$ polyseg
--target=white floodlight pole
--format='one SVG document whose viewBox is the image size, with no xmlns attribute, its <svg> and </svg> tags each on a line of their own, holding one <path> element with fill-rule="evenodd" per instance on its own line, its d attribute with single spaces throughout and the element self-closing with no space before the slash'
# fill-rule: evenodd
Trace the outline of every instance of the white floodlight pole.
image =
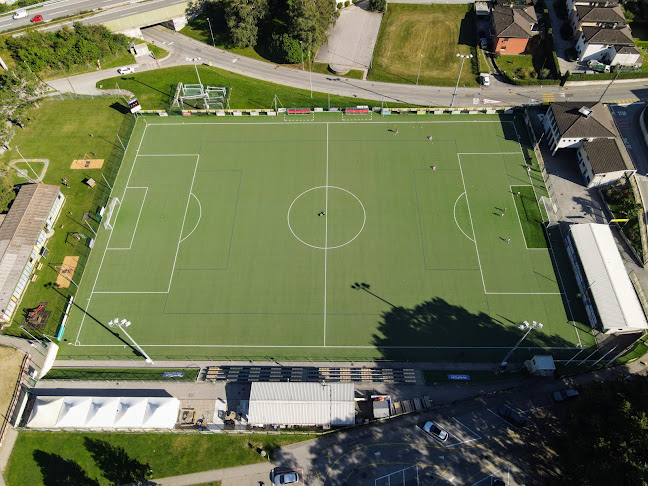
<svg viewBox="0 0 648 486">
<path fill-rule="evenodd" d="M 313 94 L 312 75 L 311 57 L 311 53 L 309 49 L 308 57 L 309 59 L 309 68 L 310 88 L 310 97 L 313 98 Z"/>
<path fill-rule="evenodd" d="M 192 61 L 194 64 L 194 65 L 198 80 L 198 84 L 202 85 L 202 83 L 197 69 L 197 65 L 196 62 L 202 59 L 199 57 L 197 58 L 187 58 L 188 61 Z"/>
<path fill-rule="evenodd" d="M 302 62 L 302 70 L 305 71 L 304 63 L 303 48 L 303 41 L 300 41 L 300 46 Z"/>
<path fill-rule="evenodd" d="M 424 54 L 420 54 L 420 60 L 417 77 L 416 85 L 420 84 L 419 83 L 420 72 L 422 63 L 423 55 Z"/>
<path fill-rule="evenodd" d="M 213 45 L 215 48 L 215 43 L 212 29 L 210 20 L 208 17 L 207 19 L 209 26 L 211 36 Z"/>
<path fill-rule="evenodd" d="M 522 330 L 527 330 L 525 334 L 524 334 L 507 354 L 503 360 L 500 365 L 502 369 L 506 368 L 508 360 L 519 346 L 533 329 L 542 329 L 543 324 L 535 321 L 533 321 L 530 325 L 528 321 L 525 321 L 517 327 Z"/>
<path fill-rule="evenodd" d="M 462 60 L 459 74 L 455 88 L 454 92 L 453 93 L 451 102 L 450 107 L 451 108 L 453 107 L 458 87 L 458 83 L 459 84 L 462 71 L 464 62 L 466 58 L 473 58 L 472 54 L 464 55 L 457 53 L 456 55 L 457 57 L 461 57 Z"/>
<path fill-rule="evenodd" d="M 127 332 L 125 328 L 131 325 L 131 322 L 125 319 L 116 318 L 108 322 L 109 327 L 118 327 L 130 340 L 134 346 L 145 358 L 146 362 L 150 364 L 154 364 L 154 362 Z"/>
</svg>

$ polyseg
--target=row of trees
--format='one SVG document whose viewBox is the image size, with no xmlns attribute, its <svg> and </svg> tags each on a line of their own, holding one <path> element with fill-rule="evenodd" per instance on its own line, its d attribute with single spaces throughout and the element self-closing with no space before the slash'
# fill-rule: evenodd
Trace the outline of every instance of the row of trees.
<svg viewBox="0 0 648 486">
<path fill-rule="evenodd" d="M 191 19 L 200 14 L 210 18 L 214 29 L 223 29 L 227 31 L 227 43 L 233 47 L 242 48 L 259 46 L 270 57 L 281 62 L 297 63 L 301 61 L 301 53 L 313 52 L 326 41 L 326 30 L 338 17 L 335 0 L 194 0 L 188 5 L 187 14 Z M 266 42 L 259 43 L 259 39 L 265 39 Z"/>
<path fill-rule="evenodd" d="M 69 69 L 75 65 L 93 63 L 112 54 L 126 52 L 129 46 L 129 38 L 122 34 L 114 34 L 102 25 L 84 25 L 76 21 L 71 29 L 65 26 L 60 30 L 53 32 L 32 31 L 22 36 L 5 38 L 4 43 L 14 59 L 20 64 L 25 63 L 33 70 L 37 72 L 47 70 Z"/>
</svg>

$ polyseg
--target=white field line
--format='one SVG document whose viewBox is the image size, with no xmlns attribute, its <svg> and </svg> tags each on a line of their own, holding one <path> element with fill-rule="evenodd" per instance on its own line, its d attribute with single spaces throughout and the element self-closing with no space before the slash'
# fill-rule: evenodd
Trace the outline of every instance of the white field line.
<svg viewBox="0 0 648 486">
<path fill-rule="evenodd" d="M 459 154 L 457 154 L 463 186 L 467 204 L 471 226 L 474 238 L 473 240 L 478 260 L 483 287 L 485 295 L 487 293 L 482 266 L 481 265 L 480 257 L 477 243 L 476 242 L 476 234 L 471 214 L 470 206 L 463 172 L 461 164 L 461 158 Z"/>
<path fill-rule="evenodd" d="M 520 153 L 518 152 L 484 152 L 462 153 L 460 152 L 457 154 L 462 155 L 517 155 Z"/>
<path fill-rule="evenodd" d="M 182 241 L 182 234 L 184 230 L 184 226 L 189 205 L 190 199 L 193 194 L 192 192 L 200 156 L 199 155 L 196 157 L 196 161 L 193 174 L 186 205 L 184 214 L 179 235 L 178 240 L 177 246 L 174 258 L 171 274 L 168 287 L 167 292 L 170 292 L 173 277 L 178 254 L 180 245 Z"/>
<path fill-rule="evenodd" d="M 328 242 L 328 220 L 329 216 L 328 211 L 328 201 L 329 167 L 329 126 L 327 122 L 326 129 L 326 158 L 325 207 L 325 234 L 324 257 L 324 299 L 323 322 L 323 345 L 326 346 L 326 335 L 327 313 L 327 264 Z"/>
<path fill-rule="evenodd" d="M 111 231 L 108 238 L 100 263 L 86 306 L 86 310 L 89 307 L 101 270 L 110 241 L 113 231 Z M 143 142 L 148 125 L 146 123 L 136 152 L 122 196 L 121 201 L 123 201 L 127 189 L 134 169 L 142 142 Z M 84 312 L 82 318 L 77 335 L 75 339 L 75 345 L 79 342 L 79 337 L 85 320 L 86 312 Z M 122 205 L 120 203 L 117 214 L 115 217 L 115 223 Z"/>
<path fill-rule="evenodd" d="M 200 155 L 198 154 L 143 154 L 138 156 L 143 157 L 173 157 L 180 156 L 197 157 Z"/>
<path fill-rule="evenodd" d="M 278 119 L 273 119 L 266 122 L 201 122 L 179 123 L 148 123 L 147 126 L 182 126 L 205 125 L 265 125 L 269 124 L 278 125 L 289 125 L 295 123 L 288 121 L 275 121 Z M 427 121 L 423 120 L 419 120 L 415 122 L 409 121 L 373 121 L 374 124 L 387 124 L 391 125 L 396 124 L 444 124 L 485 123 L 497 124 L 508 123 L 514 123 L 510 121 L 492 120 L 449 120 L 437 121 L 431 120 Z M 312 121 L 313 124 L 339 124 L 362 123 L 361 119 L 354 122 L 350 121 L 332 121 L 324 122 Z M 304 121 L 311 121 L 309 120 L 301 120 Z"/>
<path fill-rule="evenodd" d="M 560 292 L 487 292 L 488 295 L 562 295 L 562 293 Z"/>
<path fill-rule="evenodd" d="M 142 201 L 137 220 L 136 221 L 136 226 L 133 231 L 132 237 L 129 246 L 126 248 L 107 248 L 107 250 L 131 250 L 134 239 L 139 223 L 141 215 L 145 202 L 148 191 L 148 187 L 128 187 L 125 189 L 145 189 L 144 197 Z M 115 226 L 117 221 L 117 218 L 115 218 Z M 122 205 L 120 203 L 120 210 Z M 117 214 L 119 214 L 119 209 Z M 114 226 L 113 229 L 114 231 Z"/>
<path fill-rule="evenodd" d="M 166 294 L 169 292 L 163 291 L 95 291 L 94 294 Z"/>
<path fill-rule="evenodd" d="M 529 248 L 524 233 L 521 223 L 521 221 L 519 213 L 515 199 L 515 195 L 513 193 L 512 189 L 513 185 L 510 185 L 509 188 L 513 202 L 513 207 L 517 208 L 516 209 L 516 213 L 519 223 L 522 236 L 525 243 L 525 248 L 528 250 L 544 250 L 544 248 Z M 528 185 L 527 185 L 516 185 L 516 187 L 521 187 L 519 186 L 528 187 Z"/>
<path fill-rule="evenodd" d="M 199 206 L 199 218 L 196 224 L 189 234 L 185 237 L 180 240 L 180 244 L 184 241 L 195 231 L 199 224 L 202 216 L 202 208 L 201 204 L 199 200 L 195 195 L 196 194 L 191 193 L 191 196 L 193 196 Z"/>
<path fill-rule="evenodd" d="M 458 222 L 456 216 L 456 206 L 461 197 L 466 194 L 465 190 L 462 194 L 460 194 L 455 202 L 453 209 L 453 214 L 456 225 L 459 229 L 468 239 L 474 243 L 475 241 L 474 239 L 470 237 L 463 231 Z"/>
<path fill-rule="evenodd" d="M 330 345 L 325 346 L 321 345 L 252 345 L 246 344 L 242 345 L 234 344 L 150 344 L 143 343 L 140 345 L 148 347 L 185 347 L 208 348 L 292 348 L 299 349 L 303 348 L 352 349 L 376 349 L 376 346 L 356 345 L 348 345 L 344 346 Z M 449 349 L 467 349 L 490 350 L 508 350 L 511 346 L 497 347 L 459 346 L 382 346 L 377 349 L 422 349 L 431 350 L 438 349 L 442 350 Z M 525 347 L 525 349 L 534 350 L 545 351 L 554 349 L 559 350 L 580 350 L 583 348 L 573 347 Z M 76 344 L 76 346 L 97 347 L 107 347 L 124 348 L 124 344 Z"/>
</svg>

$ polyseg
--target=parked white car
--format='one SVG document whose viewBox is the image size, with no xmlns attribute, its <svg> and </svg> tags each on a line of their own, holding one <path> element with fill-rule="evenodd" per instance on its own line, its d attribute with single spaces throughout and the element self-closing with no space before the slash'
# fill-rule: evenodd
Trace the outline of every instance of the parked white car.
<svg viewBox="0 0 648 486">
<path fill-rule="evenodd" d="M 489 86 L 490 84 L 490 75 L 487 73 L 481 73 L 480 76 L 480 80 L 482 85 L 485 86 Z"/>
<path fill-rule="evenodd" d="M 118 73 L 123 75 L 126 74 L 133 74 L 135 71 L 136 70 L 132 67 L 127 67 L 123 68 L 119 68 L 118 70 Z"/>
<path fill-rule="evenodd" d="M 441 442 L 445 442 L 448 437 L 448 432 L 433 422 L 429 421 L 422 427 L 425 432 Z"/>
</svg>

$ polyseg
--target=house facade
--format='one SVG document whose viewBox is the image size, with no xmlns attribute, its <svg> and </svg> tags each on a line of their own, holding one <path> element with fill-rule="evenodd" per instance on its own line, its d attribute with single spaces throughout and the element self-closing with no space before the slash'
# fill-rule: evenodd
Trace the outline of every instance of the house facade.
<svg viewBox="0 0 648 486">
<path fill-rule="evenodd" d="M 534 36 L 539 34 L 537 16 L 533 5 L 495 5 L 492 10 L 491 21 L 493 40 L 493 50 L 501 54 L 521 54 L 525 52 L 527 48 L 529 40 Z"/>
<path fill-rule="evenodd" d="M 581 173 L 586 186 L 591 187 L 612 183 L 624 176 L 637 172 L 621 140 L 620 135 L 610 112 L 604 104 L 596 102 L 557 102 L 552 103 L 544 119 L 545 131 L 548 143 L 552 151 L 552 156 L 557 150 L 567 148 L 576 149 L 576 156 Z"/>
<path fill-rule="evenodd" d="M 638 66 L 642 64 L 640 53 L 635 47 L 631 30 L 627 23 L 622 7 L 616 2 L 605 2 L 568 0 L 567 5 L 570 12 L 569 21 L 574 32 L 575 45 L 580 61 L 585 62 L 592 60 L 598 61 L 605 64 L 623 66 Z"/>
</svg>

